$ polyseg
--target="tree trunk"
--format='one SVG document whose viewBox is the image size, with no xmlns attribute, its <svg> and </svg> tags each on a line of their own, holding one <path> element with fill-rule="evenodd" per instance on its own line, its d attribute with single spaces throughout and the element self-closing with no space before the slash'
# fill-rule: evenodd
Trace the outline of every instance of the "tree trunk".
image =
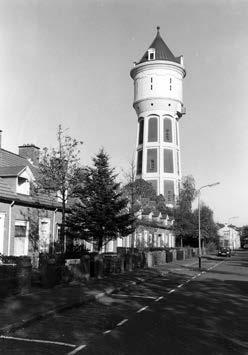
<svg viewBox="0 0 248 355">
<path fill-rule="evenodd" d="M 65 226 L 65 211 L 66 207 L 65 200 L 65 196 L 63 196 L 62 203 L 62 216 L 61 233 L 61 249 L 65 254 L 66 250 L 66 243 Z"/>
<path fill-rule="evenodd" d="M 98 241 L 98 254 L 101 250 L 103 245 L 103 237 L 101 236 L 99 236 Z"/>
</svg>

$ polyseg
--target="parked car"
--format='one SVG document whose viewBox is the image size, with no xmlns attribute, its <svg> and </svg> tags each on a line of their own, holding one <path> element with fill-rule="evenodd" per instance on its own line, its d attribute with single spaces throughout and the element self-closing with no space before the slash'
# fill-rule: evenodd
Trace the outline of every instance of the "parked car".
<svg viewBox="0 0 248 355">
<path fill-rule="evenodd" d="M 216 255 L 221 256 L 231 257 L 231 249 L 226 247 L 226 248 L 223 247 L 218 250 L 218 254 Z"/>
</svg>

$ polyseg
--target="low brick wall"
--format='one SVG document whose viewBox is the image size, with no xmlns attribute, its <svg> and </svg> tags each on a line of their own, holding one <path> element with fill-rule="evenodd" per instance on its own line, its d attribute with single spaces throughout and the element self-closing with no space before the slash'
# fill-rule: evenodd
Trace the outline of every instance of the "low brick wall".
<svg viewBox="0 0 248 355">
<path fill-rule="evenodd" d="M 27 259 L 21 260 L 15 259 L 16 263 L 8 263 L 0 264 L 0 285 L 1 283 L 0 292 L 0 298 L 4 298 L 10 296 L 14 294 L 24 294 L 30 292 L 31 286 L 31 273 L 32 269 L 30 259 L 25 258 Z"/>
</svg>

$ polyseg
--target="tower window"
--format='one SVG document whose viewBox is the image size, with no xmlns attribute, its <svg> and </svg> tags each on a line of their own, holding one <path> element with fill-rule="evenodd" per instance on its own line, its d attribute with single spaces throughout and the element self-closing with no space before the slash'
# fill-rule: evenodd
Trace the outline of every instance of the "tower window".
<svg viewBox="0 0 248 355">
<path fill-rule="evenodd" d="M 147 172 L 157 172 L 157 149 L 148 149 L 147 152 Z"/>
<path fill-rule="evenodd" d="M 153 83 L 153 78 L 151 78 L 151 83 Z"/>
<path fill-rule="evenodd" d="M 174 173 L 173 155 L 173 151 L 170 149 L 164 149 L 164 172 L 167 173 Z"/>
<path fill-rule="evenodd" d="M 141 119 L 139 122 L 139 133 L 138 144 L 143 144 L 143 140 L 144 126 L 144 119 Z"/>
<path fill-rule="evenodd" d="M 147 182 L 151 184 L 156 194 L 157 194 L 157 187 L 158 183 L 157 180 L 147 180 Z"/>
<path fill-rule="evenodd" d="M 172 143 L 172 124 L 171 119 L 166 117 L 163 122 L 164 122 L 164 142 L 168 142 Z"/>
<path fill-rule="evenodd" d="M 165 180 L 164 183 L 164 196 L 167 204 L 173 204 L 174 202 L 175 193 L 174 192 L 174 182 L 170 180 Z"/>
<path fill-rule="evenodd" d="M 178 175 L 180 175 L 180 171 L 179 158 L 179 153 L 177 150 L 177 171 Z"/>
<path fill-rule="evenodd" d="M 151 85 L 151 90 L 153 90 L 153 85 Z"/>
<path fill-rule="evenodd" d="M 150 117 L 148 123 L 148 142 L 157 142 L 158 138 L 158 121 L 156 117 Z"/>
<path fill-rule="evenodd" d="M 137 152 L 137 175 L 143 174 L 142 173 L 142 167 L 143 151 L 141 150 Z"/>
<path fill-rule="evenodd" d="M 170 85 L 172 83 L 172 79 L 170 77 Z"/>
<path fill-rule="evenodd" d="M 176 135 L 176 143 L 178 146 L 178 130 L 177 121 L 175 121 Z"/>
<path fill-rule="evenodd" d="M 148 60 L 154 60 L 155 58 L 155 49 L 153 48 L 149 48 L 148 51 Z"/>
<path fill-rule="evenodd" d="M 170 84 L 170 92 L 172 90 L 172 86 Z"/>
</svg>

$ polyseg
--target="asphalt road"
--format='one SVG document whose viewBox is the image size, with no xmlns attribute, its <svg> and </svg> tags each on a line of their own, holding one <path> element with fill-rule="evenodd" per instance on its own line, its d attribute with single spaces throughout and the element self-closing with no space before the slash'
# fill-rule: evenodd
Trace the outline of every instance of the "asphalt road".
<svg viewBox="0 0 248 355">
<path fill-rule="evenodd" d="M 131 286 L 125 290 L 107 297 L 102 297 L 97 301 L 43 320 L 10 334 L 8 338 L 0 338 L 0 354 L 83 354 L 87 355 L 110 354 L 120 355 L 129 354 L 184 354 L 248 354 L 248 251 L 239 251 L 232 258 L 213 260 L 205 260 L 200 273 L 194 264 L 191 268 L 172 268 L 168 274 L 165 268 L 161 275 L 140 284 Z"/>
</svg>

